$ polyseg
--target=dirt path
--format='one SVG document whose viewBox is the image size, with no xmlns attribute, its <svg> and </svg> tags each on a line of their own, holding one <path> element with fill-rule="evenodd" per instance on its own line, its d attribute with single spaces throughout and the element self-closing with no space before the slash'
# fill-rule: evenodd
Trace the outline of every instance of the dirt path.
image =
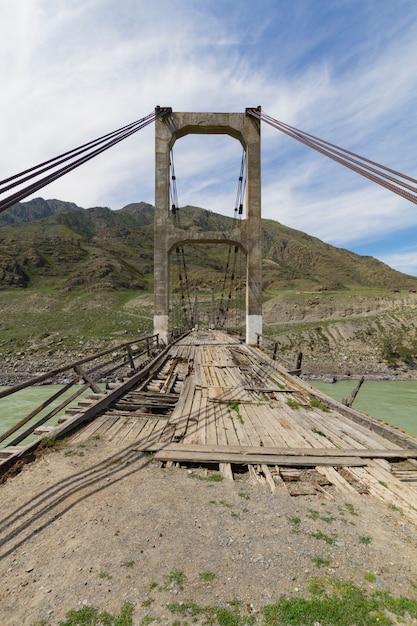
<svg viewBox="0 0 417 626">
<path fill-rule="evenodd" d="M 216 482 L 205 480 L 204 472 L 177 468 L 164 469 L 155 461 L 128 448 L 119 450 L 97 439 L 82 446 L 73 444 L 50 450 L 1 486 L 0 559 L 1 592 L 0 623 L 9 626 L 31 626 L 37 622 L 50 625 L 60 624 L 68 610 L 88 605 L 117 614 L 126 601 L 135 604 L 134 624 L 151 623 L 151 618 L 158 618 L 160 624 L 173 624 L 177 618 L 167 604 L 193 601 L 199 605 L 230 607 L 230 601 L 240 600 L 246 610 L 257 615 L 260 608 L 275 601 L 281 594 L 308 595 L 309 581 L 318 576 L 350 580 L 362 588 L 387 590 L 394 595 L 417 597 L 417 530 L 400 513 L 367 496 L 343 496 L 333 491 L 333 499 L 317 496 L 292 497 L 279 489 L 272 495 L 267 487 L 249 482 L 247 473 L 240 480 Z"/>
</svg>

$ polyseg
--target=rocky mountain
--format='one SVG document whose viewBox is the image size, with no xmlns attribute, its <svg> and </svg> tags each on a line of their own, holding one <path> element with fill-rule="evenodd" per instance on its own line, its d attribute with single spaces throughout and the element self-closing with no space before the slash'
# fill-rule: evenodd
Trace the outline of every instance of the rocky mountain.
<svg viewBox="0 0 417 626">
<path fill-rule="evenodd" d="M 117 212 L 105 207 L 81 208 L 73 203 L 37 198 L 17 205 L 0 215 L 0 289 L 49 287 L 63 291 L 120 290 L 151 290 L 153 285 L 154 207 L 143 202 L 129 204 Z M 396 290 L 417 288 L 417 278 L 408 276 L 394 270 L 372 257 L 364 257 L 324 243 L 318 239 L 270 220 L 263 220 L 263 288 L 271 291 L 286 288 L 321 291 L 350 289 L 354 286 L 377 287 Z M 190 286 L 218 286 L 221 282 L 227 258 L 227 246 L 189 246 L 187 248 L 187 269 Z M 229 230 L 233 225 L 233 219 L 196 207 L 185 207 L 180 210 L 181 228 L 198 230 Z"/>
</svg>

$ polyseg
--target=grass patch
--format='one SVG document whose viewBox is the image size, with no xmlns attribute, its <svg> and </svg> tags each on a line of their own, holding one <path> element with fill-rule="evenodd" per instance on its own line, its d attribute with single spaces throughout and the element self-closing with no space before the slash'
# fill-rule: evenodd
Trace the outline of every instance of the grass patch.
<svg viewBox="0 0 417 626">
<path fill-rule="evenodd" d="M 353 516 L 358 516 L 358 514 L 355 509 L 353 505 L 350 503 L 344 503 L 344 509 L 345 509 Z M 339 507 L 340 512 L 342 512 L 343 508 Z"/>
<path fill-rule="evenodd" d="M 298 409 L 301 405 L 300 403 L 291 398 L 288 398 L 287 400 L 287 404 L 290 408 L 294 409 Z"/>
<path fill-rule="evenodd" d="M 317 408 L 323 411 L 324 412 L 329 412 L 329 408 L 316 398 L 311 398 L 310 401 L 310 407 L 315 408 Z"/>
<path fill-rule="evenodd" d="M 376 591 L 369 593 L 348 581 L 331 581 L 327 579 L 317 578 L 310 581 L 309 588 L 310 597 L 304 598 L 298 596 L 290 598 L 282 596 L 274 603 L 261 608 L 257 618 L 247 613 L 249 605 L 243 605 L 238 601 L 229 602 L 230 609 L 215 607 L 201 607 L 194 602 L 168 604 L 168 610 L 174 615 L 182 616 L 182 624 L 200 623 L 210 626 L 251 626 L 256 623 L 265 626 L 312 626 L 320 624 L 322 626 L 382 626 L 386 626 L 417 617 L 417 601 L 406 597 L 394 598 L 387 592 Z M 394 616 L 399 621 L 394 621 Z"/>
<path fill-rule="evenodd" d="M 307 513 L 307 517 L 308 517 L 311 519 L 315 520 L 319 519 L 320 515 L 318 511 L 317 510 L 309 509 Z"/>
<path fill-rule="evenodd" d="M 332 560 L 316 556 L 312 556 L 314 557 L 310 557 L 313 564 L 318 568 L 320 568 L 325 566 L 329 566 Z"/>
<path fill-rule="evenodd" d="M 275 604 L 265 607 L 262 612 L 264 617 L 264 626 L 313 626 L 313 624 L 345 626 L 359 625 L 364 626 L 389 625 L 394 623 L 386 612 L 388 611 L 397 617 L 409 616 L 413 619 L 417 614 L 417 601 L 406 598 L 392 598 L 389 594 L 375 593 L 369 596 L 362 590 L 350 583 L 345 583 L 335 587 L 331 593 L 326 595 L 320 587 L 320 593 L 306 599 L 298 597 L 289 599 L 282 596 Z"/>
<path fill-rule="evenodd" d="M 167 604 L 167 608 L 174 618 L 173 625 L 183 626 L 187 624 L 200 623 L 206 626 L 253 626 L 257 623 L 261 626 L 329 626 L 386 626 L 402 623 L 408 623 L 417 618 L 417 600 L 403 596 L 394 598 L 389 592 L 377 590 L 372 591 L 360 588 L 349 581 L 337 580 L 326 577 L 316 577 L 308 582 L 308 597 L 295 597 L 280 596 L 276 602 L 260 608 L 256 616 L 251 614 L 252 603 L 243 603 L 238 600 L 227 602 L 223 607 L 215 606 L 200 606 L 192 601 Z M 119 614 L 113 614 L 88 606 L 67 613 L 64 621 L 59 622 L 59 626 L 133 626 L 133 605 L 129 603 L 123 606 Z M 139 622 L 142 626 L 162 622 L 160 617 L 147 615 Z M 140 605 L 145 608 L 153 605 L 153 598 L 149 598 Z M 48 626 L 47 620 L 39 620 L 31 626 Z M 174 570 L 168 577 L 178 578 L 178 570 Z M 365 579 L 370 581 L 371 575 L 365 575 Z M 204 571 L 201 576 L 212 573 Z"/>
<path fill-rule="evenodd" d="M 242 491 L 241 491 L 238 493 L 239 497 L 240 497 L 246 500 L 249 500 L 250 498 L 250 496 L 246 493 Z"/>
<path fill-rule="evenodd" d="M 164 576 L 165 584 L 165 588 L 172 587 L 176 587 L 181 590 L 183 590 L 185 585 L 187 581 L 187 577 L 181 570 L 175 569 L 168 574 Z"/>
<path fill-rule="evenodd" d="M 133 626 L 133 622 L 132 619 L 134 608 L 132 604 L 128 603 L 123 606 L 119 615 L 113 615 L 106 612 L 99 612 L 97 608 L 86 606 L 81 609 L 69 611 L 66 615 L 65 621 L 59 623 L 59 626 L 95 626 L 99 625 L 106 626 Z"/>
<path fill-rule="evenodd" d="M 232 399 L 229 403 L 228 414 L 229 412 L 229 417 L 233 422 L 233 417 L 231 413 L 233 411 L 236 415 L 236 417 L 241 424 L 244 424 L 244 420 L 240 412 L 239 405 L 238 401 Z"/>
<path fill-rule="evenodd" d="M 233 508 L 233 505 L 224 501 L 225 500 L 221 500 L 220 499 L 219 504 L 227 508 Z"/>
<path fill-rule="evenodd" d="M 169 611 L 173 614 L 181 615 L 183 619 L 190 619 L 193 624 L 200 618 L 204 619 L 202 623 L 208 626 L 251 626 L 255 624 L 255 616 L 249 616 L 241 613 L 241 604 L 238 600 L 227 603 L 232 606 L 231 610 L 218 607 L 201 607 L 194 602 L 182 603 L 176 603 L 168 604 Z M 182 622 L 187 625 L 190 622 Z"/>
<path fill-rule="evenodd" d="M 223 476 L 220 474 L 213 474 L 205 476 L 203 476 L 195 472 L 192 472 L 188 477 L 203 481 L 210 482 L 219 482 L 223 481 Z"/>
<path fill-rule="evenodd" d="M 134 566 L 135 562 L 134 560 L 130 560 L 121 564 L 122 567 L 125 567 L 130 568 Z"/>
<path fill-rule="evenodd" d="M 106 579 L 111 580 L 112 578 L 113 577 L 106 572 L 100 572 L 99 577 L 99 578 L 104 579 Z"/>
<path fill-rule="evenodd" d="M 364 579 L 369 582 L 373 583 L 376 581 L 376 577 L 374 573 L 370 572 L 366 572 L 364 575 Z"/>
<path fill-rule="evenodd" d="M 369 536 L 360 536 L 359 539 L 359 543 L 363 544 L 368 545 L 372 543 L 372 538 Z"/>
<path fill-rule="evenodd" d="M 398 512 L 403 513 L 402 509 L 393 503 L 389 503 L 388 506 L 390 509 Z"/>
<path fill-rule="evenodd" d="M 67 445 L 68 441 L 68 438 L 63 438 L 59 439 L 54 435 L 50 436 L 46 436 L 42 437 L 40 443 L 42 447 L 47 448 L 63 447 L 63 446 Z"/>
<path fill-rule="evenodd" d="M 313 428 L 312 431 L 313 432 L 316 434 L 317 434 L 322 437 L 326 438 L 326 435 L 321 431 L 315 428 Z"/>
<path fill-rule="evenodd" d="M 310 536 L 319 540 L 323 540 L 324 541 L 328 544 L 334 544 L 336 540 L 336 538 L 335 537 L 331 537 L 322 532 L 323 531 L 318 530 L 318 531 L 310 533 Z"/>
<path fill-rule="evenodd" d="M 215 577 L 215 575 L 213 572 L 209 571 L 204 571 L 206 572 L 201 572 L 199 575 L 201 579 L 207 582 L 208 582 L 212 581 Z"/>
</svg>

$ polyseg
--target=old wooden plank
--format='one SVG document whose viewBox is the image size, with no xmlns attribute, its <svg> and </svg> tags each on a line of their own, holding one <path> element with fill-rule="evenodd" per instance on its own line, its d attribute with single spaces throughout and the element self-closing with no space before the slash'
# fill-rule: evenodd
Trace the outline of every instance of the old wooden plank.
<svg viewBox="0 0 417 626">
<path fill-rule="evenodd" d="M 233 472 L 230 463 L 219 463 L 219 470 L 222 476 L 228 480 L 234 480 Z"/>
<path fill-rule="evenodd" d="M 231 421 L 227 406 L 221 405 L 214 405 L 214 409 L 216 417 L 216 423 L 218 431 L 219 431 L 217 437 L 218 443 L 224 446 L 225 448 L 229 446 L 239 446 L 240 443 L 232 421 Z M 227 443 L 227 446 L 223 445 Z"/>
<path fill-rule="evenodd" d="M 147 423 L 148 422 L 144 419 L 139 419 L 141 420 L 133 420 L 133 422 L 132 427 L 126 435 L 126 441 L 133 442 L 135 442 L 138 438 L 141 432 Z"/>
<path fill-rule="evenodd" d="M 173 460 L 199 463 L 222 462 L 229 462 L 235 464 L 262 464 L 313 467 L 321 465 L 359 467 L 367 465 L 367 461 L 357 457 L 342 457 L 296 456 L 282 456 L 272 455 L 266 456 L 254 454 L 231 454 L 223 452 L 208 452 L 174 451 L 165 449 L 161 449 L 156 453 L 155 458 L 162 460 Z"/>
<path fill-rule="evenodd" d="M 201 437 L 205 435 L 205 420 L 201 418 L 200 409 L 202 394 L 194 388 L 194 393 L 187 424 L 187 429 L 183 440 L 185 444 L 199 444 Z"/>
<path fill-rule="evenodd" d="M 258 436 L 259 440 L 259 447 L 263 447 L 265 446 L 272 447 L 277 445 L 277 442 L 272 438 L 270 434 L 266 429 L 263 423 L 262 416 L 259 412 L 259 407 L 255 407 L 247 405 L 240 405 L 240 410 L 246 425 L 246 423 L 250 423 L 252 428 L 254 429 Z"/>
<path fill-rule="evenodd" d="M 134 445 L 139 447 L 144 451 L 146 448 L 151 449 L 159 443 L 154 439 L 151 436 L 156 424 L 155 420 L 147 420 L 140 432 L 136 437 L 136 442 L 135 440 Z"/>
<path fill-rule="evenodd" d="M 259 483 L 263 485 L 267 484 L 266 483 L 266 480 L 263 474 L 262 475 L 251 465 L 249 465 L 248 468 L 251 483 L 252 482 Z"/>
<path fill-rule="evenodd" d="M 351 493 L 358 493 L 354 487 L 344 478 L 340 475 L 338 471 L 333 467 L 316 466 L 317 471 L 327 478 L 336 488 L 342 492 Z"/>
<path fill-rule="evenodd" d="M 119 438 L 119 434 L 122 433 L 120 439 L 124 436 L 127 426 L 127 418 L 115 418 L 111 426 L 100 436 L 107 441 L 111 441 L 113 440 L 117 441 Z"/>
<path fill-rule="evenodd" d="M 267 483 L 270 488 L 270 489 L 273 494 L 276 490 L 276 485 L 273 478 L 269 468 L 267 464 L 262 464 L 261 467 L 265 477 Z"/>
<path fill-rule="evenodd" d="M 376 458 L 407 458 L 410 454 L 410 450 L 386 450 L 376 449 L 372 450 L 368 449 L 364 450 L 352 449 L 324 448 L 314 448 L 308 447 L 296 448 L 265 446 L 239 445 L 222 444 L 218 443 L 216 438 L 216 442 L 211 443 L 209 442 L 205 445 L 178 443 L 171 443 L 168 449 L 172 451 L 201 452 L 207 451 L 211 453 L 220 452 L 224 452 L 230 454 L 261 454 L 265 456 L 271 455 L 276 456 L 306 456 L 343 457 Z M 412 454 L 417 454 L 417 452 L 411 451 Z M 158 446 L 153 449 L 158 450 Z M 208 404 L 209 409 L 212 405 Z"/>
<path fill-rule="evenodd" d="M 260 427 L 268 433 L 273 442 L 273 446 L 283 449 L 289 448 L 290 443 L 289 442 L 285 432 L 281 427 L 279 423 L 278 414 L 272 414 L 269 408 L 262 405 L 251 408 L 252 414 L 255 413 L 255 417 L 254 420 L 258 420 Z"/>
<path fill-rule="evenodd" d="M 193 397 L 195 389 L 195 379 L 194 374 L 191 374 L 185 379 L 183 388 L 180 397 L 177 402 L 169 419 L 170 424 L 178 424 L 184 421 L 185 417 L 188 419 L 189 412 L 191 407 Z"/>
<path fill-rule="evenodd" d="M 205 404 L 206 408 L 205 428 L 206 432 L 206 441 L 208 445 L 216 445 L 218 442 L 218 435 L 217 431 L 216 422 L 215 405 L 212 403 L 207 401 L 207 397 L 203 395 L 201 405 Z"/>
<path fill-rule="evenodd" d="M 246 433 L 247 440 L 250 442 L 251 446 L 261 447 L 261 439 L 252 421 L 248 416 L 247 412 L 245 412 L 245 405 L 237 405 L 235 412 L 231 406 L 231 415 L 234 416 L 234 422 L 237 423 L 237 432 L 239 439 L 240 444 L 245 445 L 246 438 L 244 441 L 240 434 L 241 431 Z M 236 415 L 232 414 L 236 413 Z"/>
</svg>

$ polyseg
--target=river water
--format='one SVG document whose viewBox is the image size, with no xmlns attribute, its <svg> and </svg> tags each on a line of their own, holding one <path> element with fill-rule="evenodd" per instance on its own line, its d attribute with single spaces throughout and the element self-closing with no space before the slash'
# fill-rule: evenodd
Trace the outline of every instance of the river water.
<svg viewBox="0 0 417 626">
<path fill-rule="evenodd" d="M 387 422 L 409 433 L 417 435 L 417 380 L 403 381 L 365 381 L 359 391 L 353 404 L 353 408 L 357 410 Z M 346 380 L 330 384 L 319 381 L 309 381 L 310 384 L 334 399 L 340 402 L 344 397 L 350 399 L 353 390 L 358 384 L 358 380 Z"/>
<path fill-rule="evenodd" d="M 0 398 L 0 435 L 4 433 L 21 419 L 28 415 L 56 392 L 64 386 L 60 385 L 43 385 L 25 389 L 4 398 Z M 29 422 L 25 427 L 33 424 L 41 418 L 45 414 L 61 404 L 65 398 L 70 397 L 74 392 L 74 388 L 67 391 Z M 59 415 L 55 415 L 46 425 L 51 425 L 57 422 Z M 16 435 L 11 435 L 5 442 L 0 444 L 1 447 L 8 444 Z M 81 395 L 76 401 L 71 404 L 76 405 L 81 398 Z M 28 438 L 25 443 L 29 442 L 32 438 Z"/>
<path fill-rule="evenodd" d="M 417 381 L 365 381 L 362 386 L 353 404 L 353 408 L 394 425 L 408 433 L 417 434 Z M 58 385 L 46 385 L 23 390 L 13 396 L 0 399 L 0 435 L 19 420 L 52 395 L 59 387 Z M 340 402 L 343 397 L 350 398 L 352 392 L 358 382 L 357 380 L 347 380 L 331 384 L 318 381 L 308 381 L 315 387 Z M 62 402 L 62 398 L 54 404 L 48 410 Z"/>
</svg>

